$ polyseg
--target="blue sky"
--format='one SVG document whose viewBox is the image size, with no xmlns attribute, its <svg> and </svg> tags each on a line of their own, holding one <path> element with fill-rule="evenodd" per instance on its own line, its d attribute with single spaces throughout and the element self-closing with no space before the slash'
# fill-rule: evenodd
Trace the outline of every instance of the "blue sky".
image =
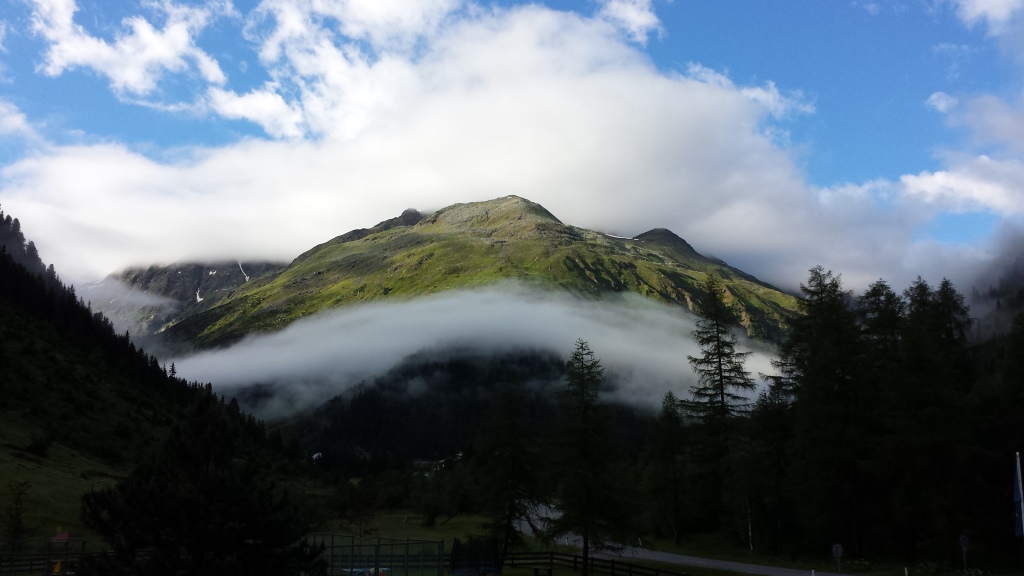
<svg viewBox="0 0 1024 576">
<path fill-rule="evenodd" d="M 1024 0 L 785 1 L 554 0 L 536 3 L 447 0 L 191 0 L 0 0 L 0 206 L 19 217 L 44 256 L 72 280 L 90 280 L 128 265 L 182 260 L 292 258 L 317 243 L 415 207 L 422 211 L 514 193 L 542 203 L 565 222 L 631 236 L 654 227 L 669 227 L 698 248 L 780 286 L 794 288 L 814 264 L 835 270 L 854 288 L 883 277 L 899 288 L 920 274 L 933 282 L 948 276 L 964 287 L 1020 235 L 1024 205 Z"/>
</svg>

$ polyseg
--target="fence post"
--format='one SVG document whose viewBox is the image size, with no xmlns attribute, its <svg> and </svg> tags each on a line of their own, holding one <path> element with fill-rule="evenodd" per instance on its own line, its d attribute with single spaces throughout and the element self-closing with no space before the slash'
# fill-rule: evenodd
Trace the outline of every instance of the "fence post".
<svg viewBox="0 0 1024 576">
<path fill-rule="evenodd" d="M 610 566 L 611 570 L 611 576 L 615 576 L 615 560 L 613 559 L 612 558 Z"/>
<path fill-rule="evenodd" d="M 374 572 L 373 576 L 380 576 L 380 565 L 379 567 L 380 559 L 380 540 L 379 536 L 377 542 L 374 548 L 374 564 L 373 568 Z"/>
<path fill-rule="evenodd" d="M 576 572 L 577 570 L 577 556 L 574 552 L 573 557 L 573 571 Z"/>
</svg>

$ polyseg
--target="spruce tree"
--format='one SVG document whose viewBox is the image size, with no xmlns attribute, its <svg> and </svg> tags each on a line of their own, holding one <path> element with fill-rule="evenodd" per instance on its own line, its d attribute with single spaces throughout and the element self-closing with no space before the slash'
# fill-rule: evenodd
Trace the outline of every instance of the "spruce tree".
<svg viewBox="0 0 1024 576">
<path fill-rule="evenodd" d="M 487 534 L 498 542 L 501 565 L 510 552 L 524 547 L 526 542 L 520 528 L 520 522 L 527 522 L 535 534 L 539 531 L 534 518 L 542 500 L 538 461 L 540 456 L 531 448 L 534 444 L 525 423 L 525 394 L 520 383 L 505 383 L 499 387 L 492 410 L 492 419 L 486 427 L 479 458 L 483 476 L 480 494 L 482 510 L 489 520 L 485 527 Z"/>
<path fill-rule="evenodd" d="M 743 393 L 752 391 L 757 386 L 743 365 L 749 353 L 736 350 L 738 340 L 732 329 L 736 317 L 725 301 L 726 289 L 715 276 L 709 274 L 703 286 L 706 298 L 702 307 L 703 314 L 692 333 L 701 351 L 700 357 L 688 356 L 689 363 L 698 376 L 698 384 L 691 387 L 692 400 L 686 404 L 694 417 L 704 424 L 713 424 L 723 432 L 728 419 L 744 412 L 747 406 L 747 398 Z"/>
<path fill-rule="evenodd" d="M 736 350 L 738 340 L 732 329 L 736 319 L 726 301 L 727 293 L 719 279 L 709 274 L 703 285 L 702 317 L 698 321 L 692 334 L 701 351 L 701 356 L 687 356 L 691 366 L 698 376 L 698 382 L 690 388 L 691 398 L 683 404 L 697 423 L 694 436 L 693 464 L 688 471 L 692 485 L 691 495 L 692 511 L 702 522 L 712 526 L 722 521 L 725 500 L 746 499 L 738 494 L 731 470 L 734 463 L 735 417 L 746 412 L 748 402 L 743 393 L 752 391 L 756 385 L 743 365 L 748 353 Z M 726 497 L 726 488 L 733 492 Z"/>
<path fill-rule="evenodd" d="M 649 514 L 657 532 L 666 534 L 678 545 L 685 520 L 684 510 L 685 496 L 685 481 L 687 469 L 685 434 L 683 423 L 684 416 L 681 401 L 671 392 L 667 392 L 662 401 L 662 406 L 655 423 L 654 441 L 649 458 L 648 488 L 650 509 Z"/>
<path fill-rule="evenodd" d="M 570 533 L 578 535 L 582 540 L 583 565 L 582 576 L 588 576 L 591 550 L 607 548 L 623 540 L 630 524 L 628 505 L 622 484 L 617 481 L 613 464 L 614 451 L 605 407 L 599 402 L 600 391 L 605 382 L 603 367 L 587 343 L 579 339 L 569 361 L 562 405 L 564 422 L 560 438 L 558 466 L 559 480 L 557 508 L 560 514 L 550 522 L 549 535 L 553 537 Z"/>
</svg>

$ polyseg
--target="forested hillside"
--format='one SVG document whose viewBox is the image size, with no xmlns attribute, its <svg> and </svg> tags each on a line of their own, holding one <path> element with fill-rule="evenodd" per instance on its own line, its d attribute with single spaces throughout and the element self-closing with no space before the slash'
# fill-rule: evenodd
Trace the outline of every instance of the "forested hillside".
<svg viewBox="0 0 1024 576">
<path fill-rule="evenodd" d="M 262 424 L 213 394 L 209 386 L 183 380 L 133 344 L 128 334 L 118 334 L 103 315 L 91 311 L 76 295 L 74 289 L 62 283 L 53 268 L 44 266 L 32 243 L 26 241 L 17 220 L 0 212 L 0 511 L 0 536 L 4 547 L 20 549 L 19 540 L 48 538 L 58 526 L 78 536 L 95 535 L 96 525 L 82 517 L 80 500 L 87 491 L 107 488 L 157 452 L 176 421 L 195 402 L 206 402 L 208 414 L 223 413 L 238 440 L 269 447 Z M 275 449 L 260 458 L 269 466 L 282 459 L 280 441 Z"/>
</svg>

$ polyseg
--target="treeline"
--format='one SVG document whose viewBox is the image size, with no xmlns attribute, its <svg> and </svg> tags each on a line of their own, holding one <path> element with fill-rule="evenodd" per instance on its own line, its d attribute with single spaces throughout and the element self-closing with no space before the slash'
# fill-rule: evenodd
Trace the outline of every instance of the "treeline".
<svg viewBox="0 0 1024 576">
<path fill-rule="evenodd" d="M 803 289 L 805 316 L 796 321 L 765 388 L 756 394 L 731 330 L 729 296 L 711 280 L 696 334 L 703 355 L 690 359 L 701 383 L 665 396 L 659 414 L 648 414 L 602 401 L 602 418 L 608 428 L 601 452 L 618 483 L 617 493 L 630 499 L 629 517 L 619 519 L 627 539 L 651 535 L 681 542 L 696 533 L 716 532 L 757 553 L 828 558 L 833 544 L 843 544 L 847 557 L 910 563 L 930 561 L 954 568 L 962 563 L 961 536 L 966 536 L 974 566 L 1015 562 L 1021 544 L 1013 535 L 1013 455 L 1024 443 L 1024 320 L 1018 317 L 1010 333 L 979 346 L 967 343 L 972 320 L 962 295 L 946 279 L 935 288 L 920 278 L 900 293 L 881 280 L 857 298 L 843 287 L 838 276 L 815 267 Z M 347 396 L 333 399 L 311 418 L 289 430 L 309 454 L 319 452 L 316 467 L 339 482 L 334 514 L 365 530 L 369 509 L 413 507 L 429 522 L 441 522 L 457 514 L 493 510 L 493 487 L 507 476 L 521 479 L 532 501 L 558 505 L 567 465 L 560 447 L 568 408 L 558 399 L 569 369 L 562 361 L 542 354 L 525 353 L 473 360 L 461 358 L 413 363 Z M 513 464 L 497 466 L 494 445 L 516 455 Z M 412 463 L 431 454 L 432 462 Z"/>
<path fill-rule="evenodd" d="M 1015 453 L 1024 443 L 1024 319 L 1018 315 L 1011 333 L 982 345 L 970 346 L 967 338 L 972 322 L 964 298 L 947 279 L 934 288 L 921 278 L 899 293 L 880 279 L 858 298 L 843 287 L 839 276 L 816 266 L 801 289 L 804 315 L 795 321 L 764 388 L 753 403 L 738 393 L 752 385 L 729 334 L 718 329 L 713 305 L 694 333 L 705 354 L 689 360 L 701 379 L 686 402 L 666 396 L 647 468 L 651 499 L 661 504 L 652 510 L 650 528 L 678 539 L 693 531 L 715 530 L 732 536 L 736 543 L 752 550 L 789 555 L 824 555 L 838 542 L 850 558 L 887 559 L 911 564 L 924 560 L 962 567 L 961 539 L 967 542 L 975 565 L 1016 560 L 1021 544 L 1014 536 L 1013 482 Z"/>
<path fill-rule="evenodd" d="M 971 320 L 964 298 L 947 279 L 934 288 L 921 278 L 899 293 L 881 279 L 856 298 L 843 287 L 839 276 L 815 267 L 802 290 L 805 315 L 793 323 L 793 331 L 783 348 L 770 385 L 739 425 L 736 449 L 728 451 L 728 470 L 733 479 L 721 496 L 733 525 L 740 524 L 747 505 L 753 543 L 771 549 L 822 549 L 835 541 L 857 556 L 947 560 L 961 559 L 960 538 L 964 536 L 978 558 L 1011 557 L 1020 550 L 1013 533 L 1013 498 L 1014 453 L 1024 445 L 1024 354 L 1024 320 L 1018 315 L 1010 334 L 974 348 L 967 344 Z"/>
<path fill-rule="evenodd" d="M 73 286 L 63 284 L 52 265 L 47 267 L 41 260 L 33 242 L 26 241 L 18 220 L 0 211 L 0 305 L 4 305 L 6 315 L 22 314 L 33 327 L 45 326 L 57 333 L 64 342 L 101 365 L 112 367 L 122 379 L 131 381 L 134 385 L 154 391 L 179 406 L 186 406 L 200 385 L 195 382 L 187 382 L 170 373 L 159 363 L 158 359 L 135 346 L 128 333 L 118 334 L 109 320 L 100 313 L 91 311 L 87 303 L 77 296 Z M 17 394 L 20 388 L 18 379 L 12 379 L 9 372 L 6 384 L 12 387 L 8 392 Z M 0 371 L 8 367 L 0 365 Z"/>
</svg>

